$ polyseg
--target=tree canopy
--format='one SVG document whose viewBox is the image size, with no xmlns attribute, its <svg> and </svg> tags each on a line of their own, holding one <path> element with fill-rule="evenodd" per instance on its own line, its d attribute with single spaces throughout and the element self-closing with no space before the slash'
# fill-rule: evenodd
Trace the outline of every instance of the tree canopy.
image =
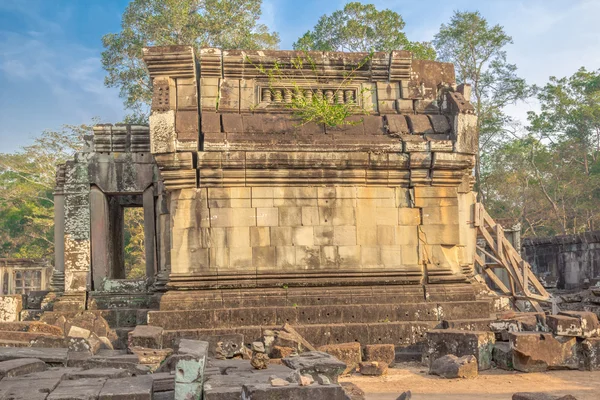
<svg viewBox="0 0 600 400">
<path fill-rule="evenodd" d="M 34 140 L 33 144 L 24 147 L 19 151 L 8 154 L 0 154 L 0 257 L 31 258 L 42 258 L 53 254 L 53 192 L 55 185 L 56 165 L 65 161 L 83 145 L 83 135 L 91 131 L 91 127 L 86 125 L 77 126 L 65 125 L 62 130 L 55 131 L 47 130 Z"/>
<path fill-rule="evenodd" d="M 405 24 L 400 14 L 388 9 L 379 10 L 372 4 L 362 4 L 358 2 L 348 2 L 342 10 L 338 10 L 329 15 L 323 15 L 312 30 L 308 31 L 293 44 L 293 48 L 297 50 L 342 51 L 356 52 L 389 51 L 403 49 L 411 51 L 420 59 L 435 59 L 435 52 L 430 44 L 426 42 L 410 42 L 403 31 Z"/>
<path fill-rule="evenodd" d="M 276 49 L 280 41 L 277 33 L 270 32 L 266 26 L 258 22 L 261 12 L 261 0 L 133 0 L 126 9 L 122 17 L 122 30 L 118 33 L 107 34 L 102 39 L 105 50 L 102 54 L 102 64 L 107 73 L 105 84 L 109 87 L 118 87 L 126 107 L 134 112 L 128 121 L 139 122 L 146 119 L 151 98 L 151 83 L 145 66 L 142 60 L 142 49 L 146 46 L 173 45 L 191 45 L 197 47 L 218 47 L 226 49 Z"/>
<path fill-rule="evenodd" d="M 507 62 L 506 46 L 512 43 L 512 38 L 506 34 L 502 26 L 498 25 L 490 26 L 485 18 L 478 12 L 466 12 L 456 11 L 448 24 L 442 24 L 440 30 L 435 36 L 433 43 L 440 60 L 453 63 L 455 67 L 458 82 L 472 85 L 472 102 L 478 117 L 478 128 L 480 135 L 480 155 L 491 149 L 496 141 L 503 138 L 511 126 L 512 119 L 504 113 L 504 107 L 531 96 L 530 88 L 524 80 L 517 75 L 517 66 Z M 480 183 L 480 156 L 476 163 L 476 175 L 478 188 Z"/>
</svg>

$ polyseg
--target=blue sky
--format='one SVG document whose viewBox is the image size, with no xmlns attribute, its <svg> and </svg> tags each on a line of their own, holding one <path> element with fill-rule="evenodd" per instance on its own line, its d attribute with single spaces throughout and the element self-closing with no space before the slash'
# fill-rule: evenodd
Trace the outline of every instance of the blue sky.
<svg viewBox="0 0 600 400">
<path fill-rule="evenodd" d="M 119 122 L 125 113 L 117 90 L 104 87 L 100 56 L 102 49 L 101 38 L 104 34 L 119 31 L 122 13 L 129 0 L 0 0 L 0 152 L 10 152 L 28 143 L 44 129 L 57 129 L 63 124 L 89 123 L 94 116 L 105 122 Z M 597 21 L 600 10 L 600 0 L 375 0 L 370 2 L 381 8 L 389 8 L 401 14 L 406 22 L 405 32 L 410 40 L 431 40 L 441 25 L 449 20 L 454 10 L 479 10 L 492 23 L 502 24 L 515 43 L 507 48 L 509 61 L 517 64 L 521 75 L 531 83 L 544 84 L 550 75 L 561 76 L 571 75 L 581 66 L 591 69 L 600 69 L 600 25 Z M 281 35 L 281 49 L 289 49 L 295 40 L 314 25 L 320 16 L 343 7 L 346 1 L 330 0 L 263 0 L 263 22 Z M 530 102 L 509 108 L 509 112 L 520 119 L 536 104 Z"/>
</svg>

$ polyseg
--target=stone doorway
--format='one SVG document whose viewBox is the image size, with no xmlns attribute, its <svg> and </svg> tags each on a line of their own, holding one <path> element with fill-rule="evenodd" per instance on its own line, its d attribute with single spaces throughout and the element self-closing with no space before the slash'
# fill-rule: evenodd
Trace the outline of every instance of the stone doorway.
<svg viewBox="0 0 600 400">
<path fill-rule="evenodd" d="M 91 227 L 91 290 L 96 291 L 112 291 L 116 286 L 120 286 L 125 283 L 120 281 L 139 281 L 134 286 L 142 287 L 152 282 L 156 273 L 155 257 L 155 202 L 152 187 L 139 194 L 105 193 L 98 187 L 92 186 L 90 191 Z M 128 250 L 137 252 L 138 263 L 143 263 L 142 271 L 137 271 L 141 265 L 131 265 L 137 262 L 126 250 L 126 246 L 130 246 Z M 141 247 L 137 244 L 138 249 L 131 249 L 132 240 L 143 243 Z M 128 276 L 128 267 L 133 267 L 137 270 Z"/>
</svg>

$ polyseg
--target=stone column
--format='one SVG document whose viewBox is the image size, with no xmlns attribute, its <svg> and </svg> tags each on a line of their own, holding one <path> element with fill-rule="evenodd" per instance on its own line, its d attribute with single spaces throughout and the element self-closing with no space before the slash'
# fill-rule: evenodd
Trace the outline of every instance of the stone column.
<svg viewBox="0 0 600 400">
<path fill-rule="evenodd" d="M 156 265 L 156 241 L 155 212 L 154 187 L 150 185 L 143 193 L 144 226 L 144 237 L 146 266 L 146 276 L 149 283 L 153 283 L 157 272 Z"/>
<path fill-rule="evenodd" d="M 112 268 L 112 256 L 110 247 L 109 226 L 109 206 L 107 197 L 100 189 L 94 186 L 90 191 L 90 203 L 91 243 L 92 241 L 91 250 L 92 284 L 93 290 L 100 290 L 104 279 L 109 277 L 109 272 Z"/>
<path fill-rule="evenodd" d="M 64 208 L 65 204 L 64 195 L 63 191 L 57 189 L 54 194 L 54 253 L 55 259 L 53 272 L 51 280 L 51 290 L 60 292 L 64 291 L 64 257 L 65 243 L 64 239 L 65 227 L 65 212 Z"/>
</svg>

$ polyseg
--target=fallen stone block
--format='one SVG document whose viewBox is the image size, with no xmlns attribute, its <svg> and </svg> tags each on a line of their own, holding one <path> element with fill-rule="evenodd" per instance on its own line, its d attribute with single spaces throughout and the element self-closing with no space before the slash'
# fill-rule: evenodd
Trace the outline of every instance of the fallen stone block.
<svg viewBox="0 0 600 400">
<path fill-rule="evenodd" d="M 360 343 L 356 342 L 350 342 L 352 343 L 347 343 L 327 345 L 319 347 L 319 351 L 327 353 L 331 355 L 346 364 L 346 368 L 343 373 L 344 375 L 354 373 L 362 360 L 362 352 Z"/>
<path fill-rule="evenodd" d="M 359 371 L 362 375 L 371 376 L 379 376 L 387 374 L 388 370 L 388 366 L 385 362 L 372 361 L 363 362 L 359 363 Z"/>
<path fill-rule="evenodd" d="M 600 338 L 589 338 L 582 341 L 580 345 L 582 358 L 581 362 L 585 370 L 591 371 L 595 371 L 600 370 Z"/>
<path fill-rule="evenodd" d="M 349 382 L 341 382 L 340 384 L 342 388 L 346 394 L 348 400 L 365 400 L 365 392 L 353 383 Z"/>
<path fill-rule="evenodd" d="M 174 376 L 170 373 L 166 372 L 164 373 L 155 373 L 148 375 L 154 380 L 153 389 L 154 392 L 174 391 L 174 387 L 175 381 Z"/>
<path fill-rule="evenodd" d="M 293 348 L 289 347 L 273 346 L 271 349 L 269 356 L 271 359 L 276 358 L 274 359 L 279 359 L 283 358 L 288 357 L 294 354 L 297 351 Z"/>
<path fill-rule="evenodd" d="M 175 374 L 175 399 L 193 399 L 202 398 L 204 381 L 204 373 L 208 352 L 209 343 L 204 341 L 191 340 L 187 339 L 182 339 L 179 344 L 178 353 L 188 356 L 178 360 L 176 365 Z"/>
<path fill-rule="evenodd" d="M 30 347 L 54 348 L 68 348 L 68 338 L 63 337 L 47 336 L 40 336 L 30 341 Z"/>
<path fill-rule="evenodd" d="M 287 386 L 291 383 L 290 382 L 284 379 L 280 378 L 276 376 L 271 376 L 269 379 L 269 384 L 270 382 L 271 386 Z"/>
<path fill-rule="evenodd" d="M 86 339 L 90 336 L 91 332 L 90 330 L 76 326 L 71 326 L 69 331 L 67 335 L 68 337 L 77 338 L 82 338 Z"/>
<path fill-rule="evenodd" d="M 433 361 L 430 367 L 429 373 L 431 374 L 440 376 L 448 379 L 461 378 L 474 378 L 478 376 L 478 368 L 475 356 L 470 355 L 459 357 L 452 355 L 445 355 Z"/>
<path fill-rule="evenodd" d="M 342 374 L 346 369 L 346 364 L 329 354 L 318 351 L 312 351 L 310 352 L 306 352 L 296 356 L 287 357 L 282 360 L 287 367 L 297 370 L 302 374 L 310 374 L 314 379 L 317 375 L 322 374 L 328 377 L 332 383 L 338 383 L 338 376 Z"/>
<path fill-rule="evenodd" d="M 433 361 L 445 355 L 454 355 L 458 357 L 473 355 L 477 360 L 479 370 L 485 370 L 491 368 L 492 355 L 492 351 L 495 340 L 494 332 L 482 331 L 441 330 L 435 329 L 427 332 L 427 338 L 423 356 L 423 360 L 430 368 Z"/>
<path fill-rule="evenodd" d="M 163 328 L 155 326 L 147 325 L 137 325 L 133 331 L 129 332 L 128 337 L 128 347 L 138 347 L 156 349 L 162 349 L 163 341 Z"/>
<path fill-rule="evenodd" d="M 90 351 L 84 352 L 77 352 L 69 351 L 67 357 L 66 367 L 87 368 L 89 367 L 87 363 L 89 359 L 93 356 Z"/>
<path fill-rule="evenodd" d="M 67 360 L 67 354 L 68 350 L 65 348 L 16 348 L 8 347 L 6 348 L 0 348 L 0 361 L 10 360 L 24 358 L 33 358 L 38 359 L 46 363 L 56 365 L 65 365 Z"/>
<path fill-rule="evenodd" d="M 411 400 L 412 396 L 412 392 L 409 390 L 402 393 L 398 396 L 396 400 Z"/>
<path fill-rule="evenodd" d="M 173 350 L 171 349 L 160 349 L 150 348 L 134 347 L 136 346 L 130 348 L 131 352 L 137 356 L 139 363 L 144 365 L 148 365 L 155 369 L 158 368 L 165 359 L 172 354 Z"/>
<path fill-rule="evenodd" d="M 513 370 L 512 351 L 508 342 L 496 342 L 493 349 L 492 358 L 497 368 L 508 370 Z"/>
<path fill-rule="evenodd" d="M 281 386 L 277 387 L 266 384 L 244 385 L 242 389 L 242 398 L 246 400 L 263 400 L 282 399 L 305 400 L 323 399 L 334 400 L 347 400 L 346 394 L 340 385 L 317 385 L 301 386 L 295 383 L 293 383 L 288 386 Z"/>
<path fill-rule="evenodd" d="M 521 393 L 516 393 L 512 395 L 512 400 L 578 400 L 573 396 L 571 395 L 557 396 L 544 393 L 520 392 Z"/>
<path fill-rule="evenodd" d="M 549 333 L 527 332 L 510 333 L 510 344 L 513 354 L 513 365 L 514 369 L 524 372 L 539 372 L 551 369 L 577 369 L 579 364 L 576 348 L 576 337 L 554 336 Z"/>
<path fill-rule="evenodd" d="M 106 356 L 96 355 L 88 358 L 83 362 L 83 366 L 88 369 L 91 368 L 117 368 L 126 369 L 134 375 L 141 375 L 150 373 L 152 369 L 148 366 L 139 364 L 139 360 L 137 356 L 133 354 L 129 354 L 123 355 Z"/>
<path fill-rule="evenodd" d="M 31 379 L 21 379 L 25 376 L 10 378 L 4 378 L 0 385 L 0 399 L 21 400 L 45 400 L 50 392 L 56 388 L 62 378 L 60 377 L 52 377 Z"/>
<path fill-rule="evenodd" d="M 388 367 L 394 364 L 395 358 L 395 346 L 392 344 L 377 344 L 373 345 L 366 345 L 364 351 L 364 361 L 376 361 L 381 363 L 385 363 Z"/>
<path fill-rule="evenodd" d="M 106 381 L 106 378 L 84 378 L 86 379 L 70 380 L 62 380 L 55 389 L 48 395 L 47 400 L 61 400 L 84 399 L 97 399 Z"/>
<path fill-rule="evenodd" d="M 0 379 L 7 377 L 13 377 L 46 370 L 47 366 L 43 361 L 38 359 L 32 358 L 25 358 L 21 359 L 17 359 L 5 361 L 0 362 Z"/>
<path fill-rule="evenodd" d="M 580 323 L 581 331 L 581 336 L 585 338 L 596 337 L 600 336 L 600 323 L 596 314 L 592 312 L 588 311 L 562 311 L 558 314 L 564 316 L 578 319 Z"/>
<path fill-rule="evenodd" d="M 113 379 L 108 379 L 102 388 L 99 395 L 99 400 L 152 400 L 153 381 L 152 376 L 141 376 Z"/>
<path fill-rule="evenodd" d="M 582 336 L 583 333 L 580 320 L 577 318 L 564 315 L 549 315 L 546 319 L 548 327 L 552 333 L 556 335 L 565 336 Z"/>
<path fill-rule="evenodd" d="M 267 369 L 269 365 L 269 358 L 267 354 L 258 352 L 252 352 L 252 357 L 250 361 L 252 367 L 258 370 L 265 369 Z"/>
<path fill-rule="evenodd" d="M 153 395 L 153 400 L 175 400 L 175 396 L 174 391 L 165 391 L 163 392 L 155 392 Z M 223 400 L 227 400 L 225 399 L 220 399 Z"/>
<path fill-rule="evenodd" d="M 66 374 L 66 379 L 73 380 L 85 378 L 122 378 L 131 376 L 131 374 L 128 370 L 117 368 L 92 368 L 92 369 L 76 371 Z"/>
</svg>

